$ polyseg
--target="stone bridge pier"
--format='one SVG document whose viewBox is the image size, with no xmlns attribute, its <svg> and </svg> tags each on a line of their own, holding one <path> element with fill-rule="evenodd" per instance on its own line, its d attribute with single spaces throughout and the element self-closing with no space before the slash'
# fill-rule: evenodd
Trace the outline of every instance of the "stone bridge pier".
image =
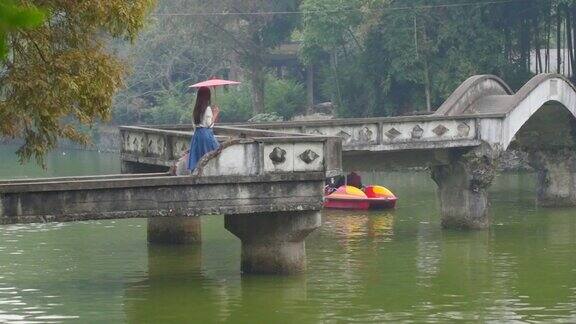
<svg viewBox="0 0 576 324">
<path fill-rule="evenodd" d="M 495 174 L 498 152 L 486 144 L 471 150 L 459 150 L 450 153 L 448 164 L 432 166 L 431 171 L 432 179 L 437 183 L 442 219 L 442 226 L 446 228 L 473 229 L 480 229 L 487 228 L 490 224 L 488 195 L 487 190 L 492 183 Z"/>
<path fill-rule="evenodd" d="M 481 228 L 489 226 L 487 190 L 492 181 L 499 152 L 513 148 L 528 153 L 529 162 L 536 172 L 536 204 L 545 207 L 561 207 L 576 206 L 576 89 L 570 81 L 559 75 L 549 74 L 542 74 L 534 77 L 515 93 L 499 78 L 491 76 L 481 76 L 473 77 L 464 82 L 438 110 L 435 114 L 445 116 L 456 116 L 470 114 L 478 116 L 478 137 L 483 144 L 465 153 L 454 153 L 447 165 L 433 167 L 432 175 L 439 188 L 444 227 L 473 228 Z"/>
<path fill-rule="evenodd" d="M 201 244 L 201 218 L 198 216 L 187 217 L 183 216 L 173 216 L 171 217 L 152 217 L 148 218 L 147 229 L 147 239 L 149 243 L 156 244 Z"/>
<path fill-rule="evenodd" d="M 530 158 L 531 166 L 537 171 L 537 202 L 539 206 L 548 207 L 567 207 L 576 206 L 576 151 L 570 148 L 564 148 L 553 150 L 538 150 L 530 153 Z"/>
<path fill-rule="evenodd" d="M 304 212 L 278 213 L 259 213 L 244 215 L 225 215 L 225 228 L 239 238 L 242 244 L 241 255 L 241 269 L 242 273 L 263 274 L 283 274 L 300 273 L 305 270 L 305 244 L 304 239 L 313 231 L 321 225 L 321 216 L 319 211 L 302 211 Z"/>
<path fill-rule="evenodd" d="M 305 238 L 321 225 L 321 216 L 319 211 L 294 211 L 292 212 L 269 212 L 246 214 L 231 214 L 225 215 L 225 228 L 241 240 L 241 269 L 242 273 L 261 274 L 291 274 L 304 272 L 306 267 Z M 197 216 L 187 217 L 152 217 L 148 219 L 148 242 L 154 244 L 201 244 L 201 218 Z"/>
</svg>

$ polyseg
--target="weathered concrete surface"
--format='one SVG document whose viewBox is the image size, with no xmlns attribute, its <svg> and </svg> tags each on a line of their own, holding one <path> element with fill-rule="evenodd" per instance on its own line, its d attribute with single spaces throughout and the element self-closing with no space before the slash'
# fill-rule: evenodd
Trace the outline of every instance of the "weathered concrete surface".
<svg viewBox="0 0 576 324">
<path fill-rule="evenodd" d="M 456 152 L 448 165 L 436 166 L 432 168 L 432 177 L 438 186 L 438 193 L 441 207 L 442 225 L 445 228 L 472 229 L 482 229 L 490 226 L 489 207 L 487 188 L 491 185 L 495 174 L 497 153 L 492 151 L 488 145 L 468 152 Z"/>
<path fill-rule="evenodd" d="M 564 149 L 562 150 L 550 150 L 546 151 L 542 150 L 531 152 L 530 156 L 532 165 L 537 172 L 537 204 L 544 207 L 567 207 L 576 206 L 576 152 L 571 149 Z"/>
<path fill-rule="evenodd" d="M 321 225 L 321 217 L 319 212 L 311 211 L 283 213 L 267 213 L 244 215 L 225 215 L 225 228 L 239 238 L 242 243 L 241 270 L 247 274 L 294 274 L 303 272 L 306 267 L 306 257 L 304 240 L 310 233 Z"/>
<path fill-rule="evenodd" d="M 489 96 L 505 96 L 513 94 L 511 88 L 501 79 L 492 75 L 478 75 L 467 78 L 435 112 L 436 115 L 451 116 L 457 116 L 467 114 L 474 114 L 479 112 L 483 109 L 478 106 L 480 100 Z"/>
<path fill-rule="evenodd" d="M 149 243 L 158 244 L 197 244 L 201 243 L 201 221 L 200 217 L 175 217 L 154 217 L 148 218 L 147 239 Z"/>
<path fill-rule="evenodd" d="M 169 176 L 162 175 L 129 178 L 121 177 L 117 179 L 109 178 L 81 181 L 61 181 L 3 182 L 0 186 L 0 224 L 58 221 L 73 221 L 97 219 L 168 216 L 192 216 L 216 214 L 242 214 L 258 212 L 314 210 L 319 210 L 322 204 L 324 172 L 289 173 L 252 176 L 215 176 L 211 177 Z"/>
<path fill-rule="evenodd" d="M 68 221 L 136 217 L 148 217 L 148 241 L 152 243 L 179 244 L 199 243 L 201 239 L 200 215 L 225 214 L 227 228 L 242 239 L 242 271 L 249 273 L 289 274 L 302 272 L 305 268 L 304 238 L 321 224 L 319 211 L 322 207 L 325 177 L 341 173 L 341 140 L 335 137 L 283 133 L 279 132 L 232 128 L 218 128 L 227 141 L 219 149 L 204 156 L 192 176 L 170 176 L 166 173 L 78 177 L 0 181 L 0 224 L 59 221 Z M 190 134 L 162 130 L 156 131 L 140 127 L 125 127 L 122 132 L 123 141 L 122 158 L 124 172 L 162 170 L 180 156 L 188 144 Z"/>
</svg>

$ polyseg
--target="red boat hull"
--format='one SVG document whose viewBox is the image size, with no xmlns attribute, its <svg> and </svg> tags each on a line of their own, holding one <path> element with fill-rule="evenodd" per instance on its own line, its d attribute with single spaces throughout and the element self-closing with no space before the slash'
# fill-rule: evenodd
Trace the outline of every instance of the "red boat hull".
<svg viewBox="0 0 576 324">
<path fill-rule="evenodd" d="M 395 208 L 397 197 L 383 198 L 333 198 L 325 197 L 324 206 L 325 208 L 344 209 L 366 210 L 371 209 L 390 209 Z"/>
<path fill-rule="evenodd" d="M 324 198 L 324 208 L 349 209 L 359 210 L 378 209 L 386 209 L 395 208 L 397 197 L 390 191 L 386 188 L 381 186 L 368 186 L 362 189 L 362 190 L 352 186 L 344 185 L 335 190 L 330 190 L 327 186 L 326 194 Z"/>
<path fill-rule="evenodd" d="M 367 210 L 370 208 L 370 204 L 368 201 L 359 199 L 347 199 L 329 198 L 325 197 L 324 206 L 325 208 L 344 209 Z"/>
</svg>

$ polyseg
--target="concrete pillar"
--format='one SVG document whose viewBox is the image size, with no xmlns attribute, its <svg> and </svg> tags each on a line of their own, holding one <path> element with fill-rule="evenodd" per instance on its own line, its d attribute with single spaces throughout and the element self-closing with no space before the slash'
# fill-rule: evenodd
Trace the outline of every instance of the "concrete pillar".
<svg viewBox="0 0 576 324">
<path fill-rule="evenodd" d="M 493 180 L 496 167 L 494 154 L 491 149 L 480 148 L 463 154 L 458 152 L 452 156 L 448 165 L 434 166 L 432 170 L 432 178 L 437 183 L 441 209 L 442 225 L 445 228 L 468 229 L 484 229 L 490 225 L 489 206 L 487 191 Z"/>
<path fill-rule="evenodd" d="M 241 271 L 246 274 L 294 274 L 303 272 L 306 266 L 305 247 L 304 239 L 321 224 L 320 212 L 312 211 L 304 212 L 289 212 L 259 213 L 244 215 L 225 215 L 225 228 L 239 238 L 242 242 L 241 265 Z"/>
<path fill-rule="evenodd" d="M 201 243 L 201 221 L 200 217 L 179 217 L 168 216 L 164 217 L 156 217 L 148 218 L 148 225 L 147 234 L 149 243 L 158 244 L 197 244 Z"/>
<path fill-rule="evenodd" d="M 576 206 L 576 153 L 573 149 L 567 149 L 544 150 L 533 151 L 529 153 L 531 166 L 537 171 L 537 201 L 538 205 L 546 207 L 559 207 Z"/>
</svg>

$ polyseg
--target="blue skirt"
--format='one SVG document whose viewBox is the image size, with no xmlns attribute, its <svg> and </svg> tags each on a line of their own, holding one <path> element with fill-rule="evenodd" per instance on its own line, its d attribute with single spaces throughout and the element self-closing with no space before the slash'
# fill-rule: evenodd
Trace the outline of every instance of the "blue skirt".
<svg viewBox="0 0 576 324">
<path fill-rule="evenodd" d="M 215 150 L 219 148 L 219 144 L 215 138 L 212 128 L 206 128 L 200 127 L 196 129 L 192 138 L 189 155 L 189 160 L 188 167 L 190 170 L 194 170 L 199 160 L 207 153 Z"/>
</svg>

